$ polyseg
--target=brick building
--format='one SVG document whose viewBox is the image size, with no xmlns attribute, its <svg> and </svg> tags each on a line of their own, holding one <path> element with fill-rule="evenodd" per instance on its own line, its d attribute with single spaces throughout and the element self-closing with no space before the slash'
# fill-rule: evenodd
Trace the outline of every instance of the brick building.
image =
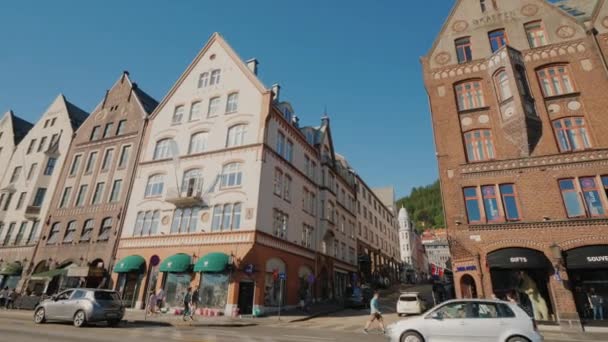
<svg viewBox="0 0 608 342">
<path fill-rule="evenodd" d="M 425 84 L 430 101 L 447 227 L 451 250 L 457 297 L 513 296 L 539 320 L 557 322 L 564 328 L 577 328 L 593 319 L 587 299 L 592 287 L 603 297 L 608 296 L 608 196 L 608 123 L 604 118 L 608 113 L 605 93 L 608 88 L 608 1 L 513 1 L 459 0 L 455 5 L 428 55 L 422 58 Z"/>
</svg>

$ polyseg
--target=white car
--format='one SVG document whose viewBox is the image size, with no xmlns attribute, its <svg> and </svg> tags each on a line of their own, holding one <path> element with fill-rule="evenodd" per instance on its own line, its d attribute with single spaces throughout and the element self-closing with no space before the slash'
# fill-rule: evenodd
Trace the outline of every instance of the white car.
<svg viewBox="0 0 608 342">
<path fill-rule="evenodd" d="M 396 311 L 399 316 L 410 314 L 415 314 L 415 315 L 423 313 L 426 309 L 426 305 L 424 300 L 420 296 L 418 292 L 406 292 L 400 294 L 396 306 Z"/>
<path fill-rule="evenodd" d="M 464 299 L 447 301 L 433 308 L 426 315 L 404 319 L 392 324 L 387 327 L 386 335 L 392 342 L 466 342 L 480 341 L 487 342 L 493 341 L 500 342 L 538 342 L 543 341 L 543 337 L 538 333 L 535 321 L 522 309 L 517 304 L 496 300 Z"/>
</svg>

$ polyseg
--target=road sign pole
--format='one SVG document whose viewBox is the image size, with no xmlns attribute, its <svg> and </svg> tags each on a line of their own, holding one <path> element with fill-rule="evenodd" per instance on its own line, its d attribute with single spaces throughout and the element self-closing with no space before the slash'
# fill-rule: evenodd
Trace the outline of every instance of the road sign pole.
<svg viewBox="0 0 608 342">
<path fill-rule="evenodd" d="M 279 322 L 281 319 L 281 309 L 283 298 L 283 289 L 284 279 L 281 278 L 280 281 L 280 289 L 279 294 L 280 298 L 279 300 L 278 317 Z"/>
</svg>

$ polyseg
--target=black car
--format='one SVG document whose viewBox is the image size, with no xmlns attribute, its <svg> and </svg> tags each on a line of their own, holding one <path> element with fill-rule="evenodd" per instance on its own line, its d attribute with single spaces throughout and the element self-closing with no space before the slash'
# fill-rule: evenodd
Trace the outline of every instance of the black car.
<svg viewBox="0 0 608 342">
<path fill-rule="evenodd" d="M 363 309 L 369 308 L 370 302 L 373 296 L 373 291 L 370 287 L 365 287 L 360 289 L 360 291 L 353 291 L 353 294 L 349 297 L 345 299 L 344 305 L 346 308 Z"/>
</svg>

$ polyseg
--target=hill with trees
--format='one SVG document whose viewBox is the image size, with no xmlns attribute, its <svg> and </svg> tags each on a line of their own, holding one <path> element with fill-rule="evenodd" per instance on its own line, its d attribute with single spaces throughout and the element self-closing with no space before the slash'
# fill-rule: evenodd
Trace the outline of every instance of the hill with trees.
<svg viewBox="0 0 608 342">
<path fill-rule="evenodd" d="M 419 187 L 414 187 L 411 192 L 410 195 L 402 198 L 397 201 L 398 208 L 405 207 L 410 215 L 410 218 L 414 223 L 419 231 L 422 231 L 426 229 L 441 228 L 445 227 L 440 188 L 439 180 L 430 185 Z"/>
</svg>

